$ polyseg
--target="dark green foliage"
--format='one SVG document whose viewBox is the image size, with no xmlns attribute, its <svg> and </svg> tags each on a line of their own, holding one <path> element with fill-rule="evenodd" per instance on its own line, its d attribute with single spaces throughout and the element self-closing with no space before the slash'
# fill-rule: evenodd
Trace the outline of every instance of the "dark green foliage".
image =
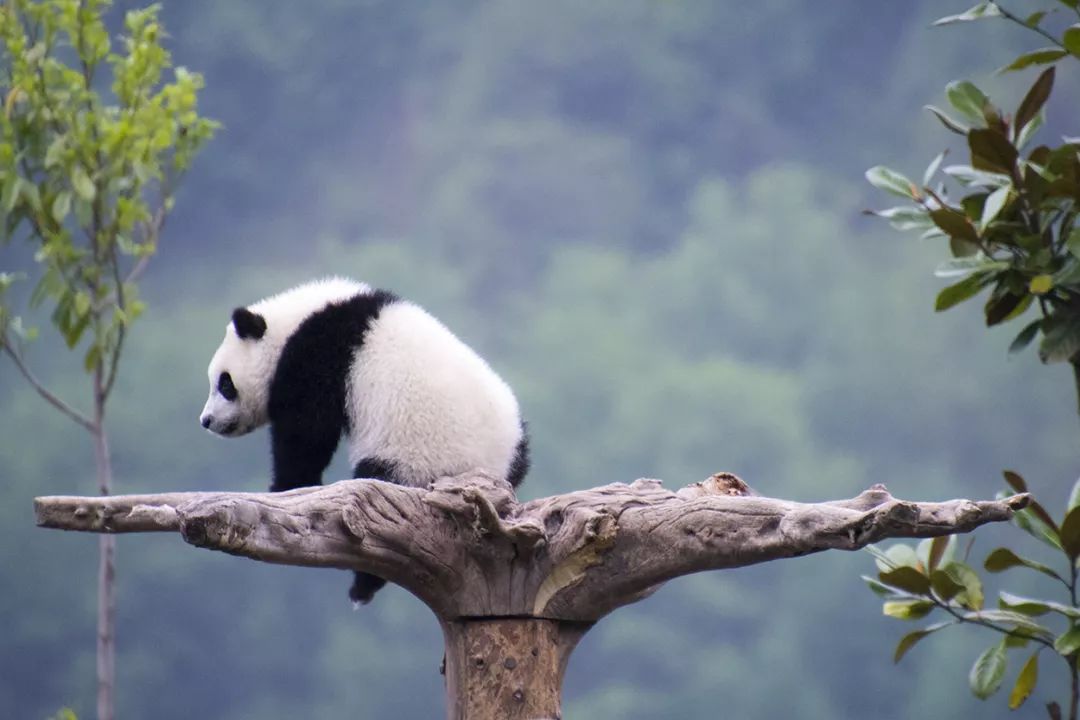
<svg viewBox="0 0 1080 720">
<path fill-rule="evenodd" d="M 903 217 L 901 230 L 920 229 L 924 238 L 947 238 L 953 258 L 939 266 L 937 276 L 963 278 L 940 290 L 934 305 L 937 312 L 949 309 L 991 288 L 983 310 L 987 327 L 1009 322 L 1036 306 L 1039 317 L 1027 323 L 1010 344 L 1009 353 L 1020 352 L 1040 336 L 1039 356 L 1043 363 L 1071 362 L 1080 398 L 1080 232 L 1077 222 L 1080 193 L 1080 143 L 1066 137 L 1061 145 L 1026 148 L 1044 121 L 1044 108 L 1053 90 L 1058 60 L 1080 54 L 1080 24 L 1070 26 L 1055 35 L 1039 26 L 1048 12 L 1038 11 L 1022 21 L 996 2 L 984 2 L 963 13 L 938 20 L 937 26 L 997 16 L 1037 31 L 1057 46 L 1024 53 L 1002 68 L 1002 73 L 1049 64 L 1033 81 L 1010 118 L 971 82 L 953 82 L 945 90 L 949 103 L 968 125 L 961 124 L 936 107 L 929 108 L 948 130 L 966 137 L 969 164 L 944 167 L 945 180 L 937 182 L 942 155 L 932 160 L 919 187 L 912 184 L 901 194 L 896 172 L 880 166 L 866 172 L 870 184 L 911 199 L 911 205 L 874 213 L 897 225 L 896 218 Z M 885 597 L 884 614 L 903 619 L 921 618 L 938 611 L 948 618 L 903 636 L 893 655 L 897 662 L 921 639 L 949 625 L 975 624 L 1005 636 L 977 657 L 968 677 L 972 693 L 983 700 L 1000 690 L 1009 658 L 1032 644 L 1042 646 L 1023 663 L 1009 694 L 1008 707 L 1015 710 L 1030 697 L 1038 682 L 1038 651 L 1053 652 L 1061 658 L 1072 678 L 1071 687 L 1050 692 L 1069 697 L 1067 718 L 1077 719 L 1080 640 L 1077 561 L 1080 557 L 1080 481 L 1076 483 L 1059 522 L 1036 500 L 1016 515 L 1014 524 L 1058 554 L 1058 567 L 1022 557 L 1006 546 L 988 554 L 982 567 L 993 574 L 1024 566 L 1064 585 L 1065 603 L 999 592 L 998 610 L 982 609 L 982 582 L 973 567 L 952 562 L 937 570 L 933 561 L 897 567 L 894 560 L 906 551 L 875 552 L 881 572 L 876 580 L 865 578 L 875 593 Z M 1005 471 L 1004 478 L 1013 492 L 1029 492 L 1027 484 L 1017 472 Z M 921 607 L 920 613 L 897 613 L 897 603 Z M 1051 718 L 1062 718 L 1060 706 L 1051 702 L 1046 709 Z M 1063 2 L 1075 12 L 1076 2 Z"/>
</svg>

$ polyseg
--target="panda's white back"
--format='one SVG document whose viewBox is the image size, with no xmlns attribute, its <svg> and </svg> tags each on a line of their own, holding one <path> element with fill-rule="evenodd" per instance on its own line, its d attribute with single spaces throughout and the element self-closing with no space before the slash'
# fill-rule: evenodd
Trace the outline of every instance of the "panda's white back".
<svg viewBox="0 0 1080 720">
<path fill-rule="evenodd" d="M 371 325 L 351 367 L 346 402 L 349 425 L 347 441 L 351 463 L 373 456 L 394 462 L 399 480 L 421 486 L 439 477 L 477 470 L 504 479 L 514 460 L 514 452 L 522 432 L 518 404 L 511 390 L 484 360 L 433 317 L 415 304 L 398 300 L 385 306 Z"/>
</svg>

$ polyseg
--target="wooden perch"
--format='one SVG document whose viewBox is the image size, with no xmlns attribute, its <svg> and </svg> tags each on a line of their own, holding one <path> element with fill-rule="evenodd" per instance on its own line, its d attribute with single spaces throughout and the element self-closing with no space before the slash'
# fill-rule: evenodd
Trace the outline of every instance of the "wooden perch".
<svg viewBox="0 0 1080 720">
<path fill-rule="evenodd" d="M 447 643 L 447 682 L 450 718 L 559 718 L 559 686 L 570 652 L 591 624 L 618 607 L 643 598 L 669 579 L 701 571 L 736 567 L 833 549 L 853 550 L 883 539 L 929 537 L 969 531 L 985 523 L 1005 520 L 1029 502 L 1026 493 L 995 501 L 908 502 L 895 499 L 879 484 L 848 500 L 804 504 L 758 496 L 736 476 L 722 473 L 673 493 L 655 479 L 621 483 L 519 503 L 507 483 L 468 475 L 440 480 L 428 488 L 411 488 L 370 480 L 350 480 L 280 493 L 179 493 L 98 497 L 45 496 L 34 501 L 38 526 L 110 533 L 178 531 L 189 544 L 274 563 L 363 570 L 397 583 L 423 600 L 439 616 Z"/>
</svg>

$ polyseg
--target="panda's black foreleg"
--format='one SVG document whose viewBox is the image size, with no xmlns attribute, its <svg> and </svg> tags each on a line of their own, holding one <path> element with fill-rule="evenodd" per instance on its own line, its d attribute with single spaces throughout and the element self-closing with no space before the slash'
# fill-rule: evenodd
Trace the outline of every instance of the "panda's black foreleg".
<svg viewBox="0 0 1080 720">
<path fill-rule="evenodd" d="M 270 490 L 276 492 L 321 484 L 323 473 L 330 462 L 337 447 L 340 430 L 336 428 L 319 429 L 316 424 L 305 424 L 300 417 L 290 417 L 271 424 L 271 435 L 273 462 L 273 480 Z"/>
<path fill-rule="evenodd" d="M 367 604 L 372 600 L 376 592 L 387 584 L 386 580 L 373 574 L 362 572 L 355 572 L 354 581 L 349 591 L 349 597 L 354 603 Z M 390 482 L 396 482 L 393 463 L 374 458 L 365 458 L 356 465 L 353 472 L 353 477 L 375 479 Z"/>
</svg>

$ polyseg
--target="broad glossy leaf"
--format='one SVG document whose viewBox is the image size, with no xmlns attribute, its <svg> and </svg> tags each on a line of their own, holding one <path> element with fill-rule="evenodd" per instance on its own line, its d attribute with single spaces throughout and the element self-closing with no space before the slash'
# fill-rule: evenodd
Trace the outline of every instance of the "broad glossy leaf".
<svg viewBox="0 0 1080 720">
<path fill-rule="evenodd" d="M 984 312 L 986 324 L 989 327 L 999 324 L 1016 316 L 1026 310 L 1026 305 L 1022 307 L 1025 302 L 1030 303 L 1030 296 L 1026 294 L 1022 295 L 1007 292 L 1002 294 L 996 293 L 992 295 L 985 305 Z"/>
<path fill-rule="evenodd" d="M 926 105 L 925 108 L 929 111 L 949 130 L 957 134 L 966 136 L 969 129 L 968 126 L 959 123 L 942 110 L 932 105 Z"/>
<path fill-rule="evenodd" d="M 922 182 L 924 186 L 929 186 L 935 174 L 936 174 L 949 150 L 946 149 L 937 155 L 931 162 L 926 169 L 924 173 Z"/>
<path fill-rule="evenodd" d="M 923 618 L 936 607 L 932 600 L 914 598 L 912 599 L 903 599 L 886 601 L 883 605 L 883 614 L 890 617 L 905 620 L 914 620 Z"/>
<path fill-rule="evenodd" d="M 956 536 L 952 535 L 948 536 L 940 536 L 936 537 L 931 540 L 928 563 L 927 564 L 928 569 L 932 571 L 952 560 L 955 550 L 956 540 Z"/>
<path fill-rule="evenodd" d="M 968 276 L 973 273 L 989 272 L 1008 268 L 1010 264 L 1006 261 L 994 260 L 982 254 L 974 256 L 954 258 L 944 261 L 938 265 L 934 272 L 935 276 L 941 278 L 948 278 Z"/>
<path fill-rule="evenodd" d="M 1048 274 L 1043 274 L 1033 277 L 1030 281 L 1029 286 L 1029 290 L 1032 294 L 1039 295 L 1044 295 L 1048 293 L 1053 289 L 1054 285 L 1053 277 Z"/>
<path fill-rule="evenodd" d="M 1011 184 L 1011 179 L 1008 175 L 997 172 L 987 172 L 976 169 L 968 165 L 950 165 L 943 169 L 944 173 L 955 179 L 963 185 L 973 187 L 999 187 Z"/>
<path fill-rule="evenodd" d="M 954 108 L 977 126 L 981 126 L 984 121 L 983 109 L 989 102 L 988 98 L 972 83 L 968 81 L 956 81 L 949 84 L 946 88 L 947 99 Z"/>
<path fill-rule="evenodd" d="M 1001 68 L 999 72 L 1004 72 L 1021 70 L 1034 65 L 1040 65 L 1055 62 L 1061 58 L 1068 54 L 1068 52 L 1059 48 L 1048 47 L 1039 49 L 1021 55 L 1015 59 L 1012 63 Z"/>
<path fill-rule="evenodd" d="M 1029 507 L 1015 512 L 1013 516 L 1013 522 L 1024 531 L 1055 549 L 1061 550 L 1062 546 L 1055 527 L 1049 525 Z"/>
<path fill-rule="evenodd" d="M 1066 241 L 1066 246 L 1069 252 L 1075 257 L 1080 258 L 1080 227 L 1074 227 L 1069 234 Z"/>
<path fill-rule="evenodd" d="M 1031 28 L 1037 27 L 1048 11 L 1042 10 L 1044 11 L 1037 11 L 1031 14 L 1024 20 L 1024 24 Z"/>
<path fill-rule="evenodd" d="M 1039 75 L 1020 104 L 1015 114 L 1014 126 L 1018 134 L 1021 129 L 1034 119 L 1049 97 L 1052 90 L 1055 74 L 1055 67 L 1050 67 Z"/>
<path fill-rule="evenodd" d="M 1080 351 L 1080 317 L 1070 317 L 1062 318 L 1051 315 L 1050 322 L 1044 320 L 1043 329 L 1043 336 L 1039 350 L 1040 359 L 1045 363 L 1061 362 L 1068 361 Z"/>
<path fill-rule="evenodd" d="M 1050 600 L 1046 600 L 1025 597 L 1002 591 L 999 595 L 999 605 L 1004 609 L 1013 610 L 1027 616 L 1038 616 L 1049 612 L 1053 612 L 1072 619 L 1080 619 L 1080 608 Z"/>
<path fill-rule="evenodd" d="M 972 667 L 969 676 L 969 684 L 974 695 L 981 699 L 986 699 L 996 692 L 1000 687 L 1006 668 L 1006 655 L 1004 646 L 999 643 L 989 648 L 978 657 Z"/>
<path fill-rule="evenodd" d="M 1055 635 L 1050 629 L 1039 624 L 1029 616 L 1010 610 L 983 610 L 983 611 L 963 613 L 964 619 L 975 621 L 979 620 L 1008 625 L 1019 631 L 1035 636 L 1046 638 L 1051 638 Z"/>
<path fill-rule="evenodd" d="M 1001 592 L 999 598 L 999 605 L 1002 609 L 1011 610 L 1028 616 L 1037 617 L 1049 613 L 1052 609 L 1047 603 L 1037 599 L 1021 597 L 1005 592 Z"/>
<path fill-rule="evenodd" d="M 1045 121 L 1045 114 L 1044 110 L 1040 110 L 1031 121 L 1022 127 L 1017 134 L 1015 143 L 1017 148 L 1021 149 L 1027 146 L 1031 139 L 1042 126 Z"/>
<path fill-rule="evenodd" d="M 954 620 L 930 625 L 922 629 L 914 631 L 902 637 L 898 643 L 894 653 L 894 663 L 898 663 L 911 648 L 922 639 L 931 634 L 945 627 L 955 624 Z"/>
<path fill-rule="evenodd" d="M 1080 57 L 1080 24 L 1074 24 L 1065 30 L 1062 40 L 1064 46 L 1072 55 Z"/>
<path fill-rule="evenodd" d="M 929 212 L 931 220 L 949 236 L 965 240 L 974 243 L 978 243 L 979 237 L 976 229 L 964 214 L 951 208 L 938 208 Z"/>
<path fill-rule="evenodd" d="M 914 199 L 916 196 L 914 192 L 915 186 L 909 179 L 902 174 L 884 166 L 875 166 L 866 171 L 865 176 L 869 183 L 878 188 L 907 199 Z"/>
<path fill-rule="evenodd" d="M 81 164 L 77 163 L 72 167 L 71 176 L 71 181 L 73 189 L 78 196 L 88 203 L 93 201 L 96 195 L 96 187 Z"/>
<path fill-rule="evenodd" d="M 893 597 L 897 594 L 895 589 L 885 585 L 875 578 L 870 577 L 862 574 L 861 579 L 866 582 L 872 592 L 882 597 Z"/>
<path fill-rule="evenodd" d="M 1074 508 L 1067 513 L 1062 523 L 1059 531 L 1059 535 L 1063 548 L 1071 560 L 1075 561 L 1080 555 L 1080 508 Z"/>
<path fill-rule="evenodd" d="M 954 561 L 943 568 L 952 580 L 964 588 L 963 592 L 956 596 L 956 601 L 969 610 L 977 611 L 983 609 L 984 597 L 982 583 L 976 571 L 966 564 Z"/>
<path fill-rule="evenodd" d="M 985 274 L 974 274 L 952 285 L 947 286 L 940 291 L 935 302 L 935 312 L 941 312 L 975 296 L 983 289 L 990 280 Z"/>
<path fill-rule="evenodd" d="M 1019 152 L 1005 136 L 993 130 L 975 128 L 968 133 L 968 143 L 972 158 L 972 166 L 977 169 L 985 171 L 1006 174 L 1011 173 L 1015 167 Z"/>
<path fill-rule="evenodd" d="M 1002 210 L 1007 204 L 1012 190 L 1011 186 L 1005 185 L 995 190 L 986 198 L 979 223 L 979 231 L 984 232 L 988 225 L 996 219 Z"/>
<path fill-rule="evenodd" d="M 930 579 L 914 567 L 902 566 L 890 571 L 879 573 L 879 580 L 886 585 L 918 595 L 925 595 L 929 593 L 930 587 Z"/>
<path fill-rule="evenodd" d="M 1038 652 L 1031 655 L 1022 668 L 1011 692 L 1008 705 L 1011 710 L 1016 710 L 1026 701 L 1033 691 L 1037 683 L 1038 675 Z"/>
<path fill-rule="evenodd" d="M 1002 16 L 1000 10 L 993 2 L 982 2 L 962 13 L 954 15 L 943 17 L 933 22 L 932 26 L 939 26 L 961 22 L 966 22 L 986 18 Z"/>
<path fill-rule="evenodd" d="M 1014 354 L 1021 351 L 1027 347 L 1037 335 L 1042 323 L 1041 318 L 1033 321 L 1023 328 L 1010 344 L 1008 350 L 1009 354 Z"/>
<path fill-rule="evenodd" d="M 1067 504 L 1066 515 L 1074 509 L 1080 506 L 1080 479 L 1078 479 L 1073 485 Z"/>
<path fill-rule="evenodd" d="M 1070 655 L 1080 650 L 1080 627 L 1074 626 L 1054 640 L 1054 647 L 1057 652 L 1062 655 Z"/>
<path fill-rule="evenodd" d="M 939 569 L 931 572 L 931 585 L 936 596 L 945 602 L 949 602 L 965 589 L 963 585 L 958 582 L 947 572 Z"/>
</svg>

